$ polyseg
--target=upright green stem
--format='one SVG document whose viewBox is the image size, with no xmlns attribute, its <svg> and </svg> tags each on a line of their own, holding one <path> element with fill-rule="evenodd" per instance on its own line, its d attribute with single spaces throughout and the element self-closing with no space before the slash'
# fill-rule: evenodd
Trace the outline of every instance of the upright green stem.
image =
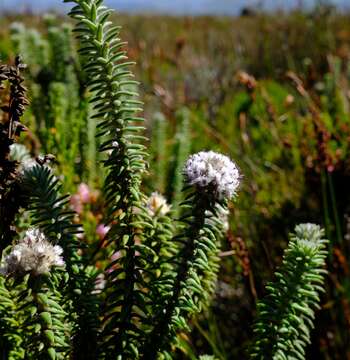
<svg viewBox="0 0 350 360">
<path fill-rule="evenodd" d="M 337 201 L 333 182 L 333 178 L 331 173 L 327 172 L 327 176 L 330 194 L 332 209 L 335 223 L 337 239 L 338 244 L 341 244 L 343 240 L 342 232 L 341 227 L 338 211 L 337 205 Z"/>
<path fill-rule="evenodd" d="M 321 182 L 322 196 L 323 208 L 324 214 L 325 228 L 326 235 L 328 239 L 331 239 L 330 232 L 330 225 L 331 223 L 329 213 L 327 190 L 327 177 L 324 169 L 321 169 Z"/>
<path fill-rule="evenodd" d="M 157 358 L 158 351 L 164 347 L 166 341 L 168 341 L 170 333 L 175 330 L 172 319 L 174 315 L 175 308 L 179 306 L 179 299 L 184 288 L 185 282 L 188 277 L 191 268 L 196 258 L 196 240 L 200 240 L 200 231 L 204 227 L 206 215 L 206 210 L 209 208 L 208 201 L 205 197 L 195 194 L 192 201 L 193 206 L 192 210 L 193 218 L 186 232 L 186 237 L 187 243 L 185 244 L 180 256 L 181 260 L 178 266 L 178 270 L 177 275 L 174 281 L 173 292 L 170 298 L 166 302 L 164 310 L 155 315 L 155 325 L 144 348 L 144 359 L 153 360 Z"/>
</svg>

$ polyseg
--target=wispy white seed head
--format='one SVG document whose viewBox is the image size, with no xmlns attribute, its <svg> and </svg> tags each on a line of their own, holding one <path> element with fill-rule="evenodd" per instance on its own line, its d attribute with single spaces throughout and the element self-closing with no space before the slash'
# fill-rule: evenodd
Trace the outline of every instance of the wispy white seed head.
<svg viewBox="0 0 350 360">
<path fill-rule="evenodd" d="M 194 185 L 200 188 L 214 191 L 214 196 L 219 199 L 230 199 L 235 195 L 240 182 L 240 176 L 239 171 L 235 163 L 226 156 L 212 151 L 205 152 L 203 151 L 190 156 L 185 165 L 184 172 L 186 178 L 189 184 Z"/>
<path fill-rule="evenodd" d="M 27 231 L 24 238 L 15 245 L 12 250 L 4 259 L 1 269 L 1 273 L 8 275 L 17 274 L 31 273 L 34 275 L 38 275 L 48 273 L 53 266 L 62 267 L 65 265 L 62 255 L 63 249 L 57 245 L 53 245 L 48 241 L 43 233 L 39 229 L 33 228 Z"/>
<path fill-rule="evenodd" d="M 147 209 L 149 213 L 151 216 L 155 216 L 156 214 L 163 215 L 163 216 L 170 212 L 171 207 L 167 202 L 164 196 L 163 196 L 157 192 L 153 192 L 147 201 Z"/>
</svg>

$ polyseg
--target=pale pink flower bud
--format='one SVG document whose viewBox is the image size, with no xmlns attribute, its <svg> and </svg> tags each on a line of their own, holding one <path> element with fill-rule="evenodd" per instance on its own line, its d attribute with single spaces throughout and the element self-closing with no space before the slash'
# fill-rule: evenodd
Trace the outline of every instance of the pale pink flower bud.
<svg viewBox="0 0 350 360">
<path fill-rule="evenodd" d="M 104 239 L 106 235 L 109 231 L 110 230 L 110 226 L 102 224 L 99 224 L 96 229 L 96 233 L 102 241 Z"/>
<path fill-rule="evenodd" d="M 85 204 L 90 202 L 91 196 L 91 191 L 88 185 L 84 183 L 82 183 L 78 186 L 78 190 L 77 194 L 78 194 L 80 198 L 82 203 Z"/>
</svg>

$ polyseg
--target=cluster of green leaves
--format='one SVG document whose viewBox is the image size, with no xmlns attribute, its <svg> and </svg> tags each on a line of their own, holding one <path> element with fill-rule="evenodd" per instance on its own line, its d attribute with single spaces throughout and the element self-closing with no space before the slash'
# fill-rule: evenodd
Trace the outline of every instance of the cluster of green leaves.
<svg viewBox="0 0 350 360">
<path fill-rule="evenodd" d="M 150 159 L 151 167 L 149 176 L 145 179 L 147 188 L 153 189 L 165 194 L 172 203 L 174 213 L 178 213 L 180 204 L 183 199 L 182 186 L 183 188 L 183 178 L 182 169 L 186 160 L 191 153 L 192 146 L 191 131 L 191 112 L 187 107 L 183 107 L 175 113 L 175 126 L 172 128 L 168 119 L 160 112 L 156 113 L 153 120 L 151 130 Z M 171 135 L 175 132 L 175 136 Z"/>
<path fill-rule="evenodd" d="M 77 348 L 83 344 L 89 344 L 88 348 L 90 356 L 94 357 L 97 340 L 97 329 L 99 325 L 98 300 L 93 292 L 97 271 L 87 267 L 83 258 L 77 254 L 81 245 L 77 240 L 76 235 L 82 231 L 80 225 L 74 223 L 74 212 L 68 209 L 69 196 L 61 193 L 62 186 L 49 167 L 40 163 L 31 167 L 25 168 L 19 179 L 25 201 L 25 210 L 30 217 L 30 224 L 40 229 L 51 243 L 60 245 L 64 250 L 65 270 L 52 270 L 49 274 L 37 277 L 31 276 L 22 284 L 16 279 L 20 286 L 27 291 L 20 294 L 22 304 L 20 308 L 27 310 L 22 317 L 22 323 L 18 327 L 18 331 L 24 331 L 22 338 L 24 342 L 21 346 L 25 349 L 25 353 L 29 358 L 58 359 L 63 359 L 73 352 L 77 354 L 76 359 L 83 358 Z M 4 286 L 11 292 L 17 293 L 16 287 L 12 288 L 11 281 Z M 32 328 L 33 334 L 27 330 Z M 14 296 L 14 301 L 20 296 Z"/>
<path fill-rule="evenodd" d="M 324 291 L 323 286 L 325 272 L 324 267 L 327 254 L 326 245 L 328 241 L 323 238 L 324 233 L 319 226 L 311 224 L 302 224 L 295 227 L 295 233 L 291 235 L 290 242 L 284 254 L 283 264 L 275 274 L 276 280 L 266 286 L 267 294 L 265 298 L 258 303 L 258 318 L 254 328 L 256 339 L 251 354 L 252 359 L 272 359 L 276 360 L 295 359 L 305 359 L 305 348 L 310 342 L 310 334 L 315 316 L 315 310 L 319 309 L 319 294 Z"/>
<path fill-rule="evenodd" d="M 101 139 L 100 151 L 108 154 L 104 164 L 106 171 L 106 177 L 104 189 L 107 212 L 107 223 L 111 224 L 107 244 L 112 256 L 113 252 L 119 252 L 119 258 L 108 265 L 107 293 L 104 306 L 102 340 L 103 344 L 100 348 L 101 358 L 111 358 L 118 355 L 131 358 L 138 356 L 138 344 L 144 340 L 145 332 L 140 324 L 147 314 L 147 285 L 144 280 L 143 265 L 149 259 L 148 246 L 137 244 L 136 239 L 138 235 L 142 236 L 143 228 L 151 225 L 142 208 L 140 186 L 142 173 L 145 169 L 144 154 L 144 146 L 138 143 L 144 138 L 138 134 L 144 128 L 138 124 L 144 120 L 136 115 L 140 110 L 141 102 L 134 98 L 138 95 L 135 90 L 137 83 L 131 79 L 132 75 L 128 68 L 132 63 L 124 61 L 127 53 L 123 49 L 124 44 L 118 37 L 120 28 L 111 26 L 107 21 L 111 11 L 102 6 L 101 1 L 96 2 L 76 1 L 76 5 L 69 14 L 79 21 L 76 30 L 80 43 L 79 51 L 85 58 L 84 69 L 88 76 L 88 85 L 92 94 L 91 101 L 94 111 L 93 118 L 98 120 L 98 135 Z M 135 208 L 141 208 L 136 215 Z"/>
<path fill-rule="evenodd" d="M 44 23 L 47 36 L 34 29 L 26 27 L 21 23 L 13 23 L 11 27 L 11 35 L 14 51 L 20 54 L 27 60 L 29 92 L 31 100 L 31 106 L 24 120 L 31 128 L 35 135 L 35 143 L 34 150 L 37 156 L 39 152 L 55 154 L 59 169 L 62 175 L 65 176 L 64 187 L 66 191 L 73 191 L 76 181 L 97 182 L 96 167 L 96 156 L 95 124 L 89 115 L 90 109 L 88 98 L 81 84 L 82 80 L 81 66 L 71 36 L 71 25 L 67 23 L 60 23 L 59 19 L 52 16 L 47 16 Z"/>
<path fill-rule="evenodd" d="M 70 349 L 71 322 L 68 315 L 71 311 L 69 297 L 66 292 L 61 290 L 66 287 L 69 280 L 69 274 L 59 270 L 49 274 L 35 277 L 28 274 L 23 277 L 15 277 L 1 278 L 1 292 L 9 298 L 4 303 L 1 314 L 2 321 L 7 323 L 7 328 L 2 328 L 1 339 L 7 343 L 1 348 L 1 354 L 3 358 L 12 359 L 65 359 Z M 74 248 L 73 235 L 74 231 L 69 224 L 69 213 L 64 213 L 63 206 L 65 198 L 58 197 L 57 181 L 46 167 L 37 165 L 31 170 L 25 173 L 20 179 L 22 193 L 25 198 L 23 210 L 28 211 L 32 216 L 32 224 L 39 226 L 48 238 L 55 244 L 66 245 L 67 259 L 69 265 L 69 249 Z M 71 233 L 65 237 L 67 230 Z M 7 247 L 5 254 L 11 249 Z M 63 240 L 69 240 L 66 244 Z"/>
</svg>

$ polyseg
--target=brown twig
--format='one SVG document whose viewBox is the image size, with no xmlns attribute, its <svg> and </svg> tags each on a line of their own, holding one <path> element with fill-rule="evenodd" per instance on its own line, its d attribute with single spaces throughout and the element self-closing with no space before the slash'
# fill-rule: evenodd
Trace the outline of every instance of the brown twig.
<svg viewBox="0 0 350 360">
<path fill-rule="evenodd" d="M 242 267 L 244 276 L 248 277 L 250 290 L 253 297 L 257 300 L 257 294 L 255 286 L 254 279 L 251 269 L 248 249 L 243 239 L 234 235 L 232 231 L 228 231 L 227 236 L 229 242 L 233 251 L 233 255 L 235 255 L 239 262 Z"/>
</svg>

